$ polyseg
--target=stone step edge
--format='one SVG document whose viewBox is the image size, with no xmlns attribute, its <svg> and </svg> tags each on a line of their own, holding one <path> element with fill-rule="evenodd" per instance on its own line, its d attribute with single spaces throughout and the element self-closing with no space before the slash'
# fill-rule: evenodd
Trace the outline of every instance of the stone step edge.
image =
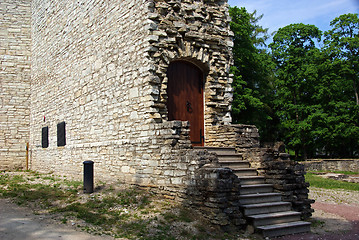
<svg viewBox="0 0 359 240">
<path fill-rule="evenodd" d="M 284 212 L 279 212 L 263 214 L 252 215 L 248 215 L 247 217 L 254 220 L 264 219 L 277 218 L 278 218 L 286 216 L 299 216 L 301 215 L 300 212 L 290 211 L 282 211 Z"/>
<path fill-rule="evenodd" d="M 266 187 L 271 187 L 275 186 L 272 184 L 268 184 L 265 183 L 261 184 L 251 184 L 241 185 L 241 190 L 242 188 L 245 189 L 253 188 Z"/>
<path fill-rule="evenodd" d="M 264 181 L 265 177 L 263 176 L 258 175 L 256 176 L 243 176 L 237 177 L 241 180 L 242 179 L 246 180 L 255 179 L 263 179 Z"/>
<path fill-rule="evenodd" d="M 223 155 L 219 155 L 217 154 L 218 159 L 224 161 L 233 161 L 231 162 L 238 161 L 244 161 L 249 163 L 249 161 L 243 159 L 242 156 L 233 156 Z"/>
<path fill-rule="evenodd" d="M 264 193 L 248 194 L 244 194 L 239 196 L 240 199 L 249 198 L 263 197 L 276 196 L 281 196 L 281 194 L 279 193 L 269 192 L 271 193 Z"/>
<path fill-rule="evenodd" d="M 255 184 L 265 184 L 265 178 L 261 176 L 255 175 L 244 175 L 242 176 L 238 176 L 238 177 L 240 181 L 241 186 L 245 186 Z"/>
<path fill-rule="evenodd" d="M 194 146 L 193 149 L 196 150 L 212 150 L 216 151 L 214 150 L 223 151 L 233 151 L 231 150 L 235 151 L 235 148 L 233 147 L 219 147 L 203 146 Z"/>
<path fill-rule="evenodd" d="M 249 162 L 244 160 L 236 160 L 232 159 L 234 160 L 226 159 L 220 159 L 219 157 L 219 163 L 244 163 L 249 164 Z"/>
<path fill-rule="evenodd" d="M 219 151 L 218 153 L 216 152 L 213 153 L 217 153 L 218 156 L 223 157 L 231 157 L 235 158 L 233 157 L 238 158 L 238 157 L 242 158 L 242 155 L 237 153 L 229 153 L 225 151 Z"/>
<path fill-rule="evenodd" d="M 289 202 L 277 201 L 279 202 L 260 203 L 254 204 L 241 204 L 240 207 L 249 209 L 250 208 L 260 208 L 264 207 L 279 206 L 291 205 L 291 203 Z"/>
<path fill-rule="evenodd" d="M 231 167 L 230 169 L 234 170 L 235 171 L 253 171 L 257 172 L 257 170 L 253 168 L 243 168 Z"/>
<path fill-rule="evenodd" d="M 270 225 L 261 226 L 255 227 L 263 231 L 275 230 L 279 229 L 295 227 L 302 226 L 310 226 L 311 224 L 310 222 L 300 221 L 296 221 L 294 222 L 282 223 Z"/>
</svg>

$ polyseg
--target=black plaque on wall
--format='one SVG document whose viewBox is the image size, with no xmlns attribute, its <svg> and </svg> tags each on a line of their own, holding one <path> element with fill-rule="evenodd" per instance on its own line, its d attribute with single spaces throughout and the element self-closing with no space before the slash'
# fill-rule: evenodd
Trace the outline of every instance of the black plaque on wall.
<svg viewBox="0 0 359 240">
<path fill-rule="evenodd" d="M 43 127 L 42 130 L 42 148 L 48 148 L 49 144 L 49 128 L 47 127 Z"/>
<path fill-rule="evenodd" d="M 66 126 L 65 122 L 61 122 L 57 124 L 57 146 L 65 146 L 66 144 L 66 137 L 65 124 Z"/>
</svg>

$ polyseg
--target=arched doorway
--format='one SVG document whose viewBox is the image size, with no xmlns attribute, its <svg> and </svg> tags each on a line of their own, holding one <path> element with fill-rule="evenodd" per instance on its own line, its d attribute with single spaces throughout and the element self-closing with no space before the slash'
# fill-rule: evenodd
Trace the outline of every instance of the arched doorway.
<svg viewBox="0 0 359 240">
<path fill-rule="evenodd" d="M 198 67 L 191 63 L 184 61 L 175 61 L 170 64 L 167 72 L 168 80 L 167 93 L 168 97 L 167 102 L 168 116 L 168 120 L 173 120 L 190 121 L 190 140 L 194 146 L 204 146 L 204 117 L 203 94 L 203 90 L 204 86 L 203 81 L 203 72 Z"/>
</svg>

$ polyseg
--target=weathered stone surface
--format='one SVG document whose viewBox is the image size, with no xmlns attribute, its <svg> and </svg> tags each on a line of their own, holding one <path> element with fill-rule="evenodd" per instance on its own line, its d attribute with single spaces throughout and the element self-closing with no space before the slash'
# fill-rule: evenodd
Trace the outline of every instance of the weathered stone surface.
<svg viewBox="0 0 359 240">
<path fill-rule="evenodd" d="M 302 162 L 301 163 L 305 166 L 306 170 L 313 171 L 344 171 L 359 172 L 359 160 L 357 159 L 319 159 L 317 160 L 309 160 Z"/>
<path fill-rule="evenodd" d="M 209 1 L 137 1 L 127 0 L 109 1 L 101 0 L 96 2 L 88 0 L 75 3 L 69 0 L 61 1 L 33 0 L 31 9 L 32 23 L 32 55 L 30 136 L 31 168 L 42 171 L 52 171 L 81 178 L 83 161 L 90 160 L 95 161 L 95 176 L 99 178 L 118 179 L 140 184 L 147 184 L 184 188 L 188 182 L 193 171 L 205 164 L 207 158 L 194 163 L 190 152 L 192 147 L 188 137 L 189 131 L 188 123 L 177 121 L 171 122 L 167 121 L 167 68 L 172 61 L 183 60 L 191 62 L 201 68 L 205 76 L 205 117 L 206 139 L 213 141 L 218 135 L 211 130 L 213 124 L 224 125 L 230 123 L 231 84 L 232 80 L 229 74 L 229 67 L 232 62 L 231 47 L 231 33 L 229 29 L 228 4 L 224 1 L 215 2 Z M 62 121 L 66 121 L 66 146 L 59 148 L 56 143 L 56 124 Z M 49 126 L 49 148 L 41 149 L 41 127 Z"/>
<path fill-rule="evenodd" d="M 210 130 L 213 124 L 229 124 L 231 120 L 230 115 L 230 106 L 232 99 L 231 78 L 229 74 L 229 67 L 232 62 L 231 45 L 227 42 L 232 42 L 229 28 L 228 7 L 225 1 L 217 2 L 201 2 L 189 0 L 174 3 L 166 1 L 154 1 L 151 9 L 151 20 L 158 28 L 154 31 L 149 30 L 149 34 L 154 34 L 159 36 L 158 40 L 152 44 L 158 50 L 154 52 L 149 52 L 149 56 L 155 63 L 157 67 L 156 74 L 161 83 L 159 93 L 156 97 L 157 101 L 154 104 L 165 120 L 167 116 L 166 104 L 167 94 L 166 90 L 167 78 L 166 72 L 161 69 L 167 69 L 170 62 L 178 60 L 184 60 L 192 62 L 203 70 L 205 74 L 205 114 L 206 140 L 215 137 Z M 217 115 L 216 119 L 212 117 Z"/>
<path fill-rule="evenodd" d="M 207 146 L 222 147 L 235 147 L 237 151 L 242 152 L 240 151 L 245 151 L 250 148 L 259 148 L 259 135 L 258 130 L 255 126 L 251 125 L 237 124 L 232 124 L 230 125 L 217 125 L 208 130 L 210 138 L 206 139 Z"/>
<path fill-rule="evenodd" d="M 29 140 L 30 128 L 29 124 L 30 120 L 30 86 L 31 64 L 31 1 L 27 0 L 3 0 L 0 4 L 0 76 L 0 84 L 0 170 L 11 169 L 24 169 L 26 165 L 26 144 Z"/>
<path fill-rule="evenodd" d="M 239 193 L 240 183 L 238 177 L 233 173 L 231 169 L 215 167 L 217 165 L 212 162 L 212 164 L 207 164 L 203 166 L 196 171 L 192 181 L 187 190 L 187 198 L 185 202 L 196 209 L 199 209 L 200 212 L 213 223 L 221 226 L 225 228 L 231 226 L 235 226 L 240 228 L 244 228 L 246 221 L 239 208 Z"/>
</svg>

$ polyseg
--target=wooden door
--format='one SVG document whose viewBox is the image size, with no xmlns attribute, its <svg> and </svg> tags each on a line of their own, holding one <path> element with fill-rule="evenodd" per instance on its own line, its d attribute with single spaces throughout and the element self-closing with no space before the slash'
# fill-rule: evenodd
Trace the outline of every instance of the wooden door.
<svg viewBox="0 0 359 240">
<path fill-rule="evenodd" d="M 204 146 L 204 127 L 203 92 L 203 73 L 198 67 L 188 62 L 181 61 L 171 62 L 167 72 L 168 80 L 167 92 L 168 96 L 167 104 L 168 114 L 168 120 L 175 120 L 190 121 L 190 140 L 194 146 Z"/>
</svg>

